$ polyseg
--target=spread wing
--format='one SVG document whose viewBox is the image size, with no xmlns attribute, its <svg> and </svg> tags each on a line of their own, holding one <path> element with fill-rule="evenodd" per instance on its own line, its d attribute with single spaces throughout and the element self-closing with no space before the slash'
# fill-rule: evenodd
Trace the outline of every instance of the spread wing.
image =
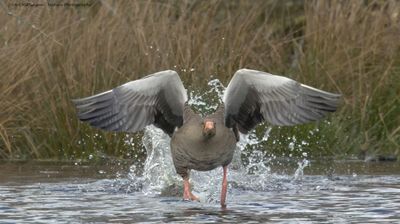
<svg viewBox="0 0 400 224">
<path fill-rule="evenodd" d="M 273 125 L 293 125 L 305 123 L 318 120 L 324 117 L 327 113 L 336 111 L 339 101 L 341 95 L 327 92 L 302 84 L 288 78 L 254 70 L 242 69 L 235 73 L 226 90 L 224 96 L 225 112 L 224 117 L 226 127 L 233 127 L 236 123 L 239 129 L 242 133 L 246 133 L 251 130 L 259 123 L 266 121 Z"/>
<path fill-rule="evenodd" d="M 176 127 L 180 127 L 183 122 L 183 110 L 187 97 L 186 91 L 179 76 L 175 71 L 168 70 L 152 74 L 141 79 L 129 82 L 113 89 L 96 95 L 85 98 L 73 100 L 77 109 L 79 119 L 88 123 L 95 127 L 106 130 L 113 131 L 119 131 L 136 132 L 141 130 L 146 126 L 152 124 L 160 128 L 165 132 L 171 136 Z"/>
</svg>

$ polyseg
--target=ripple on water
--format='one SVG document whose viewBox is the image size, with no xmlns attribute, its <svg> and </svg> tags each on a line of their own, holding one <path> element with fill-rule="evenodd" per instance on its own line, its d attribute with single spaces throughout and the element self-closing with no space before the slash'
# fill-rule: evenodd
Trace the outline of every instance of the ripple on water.
<svg viewBox="0 0 400 224">
<path fill-rule="evenodd" d="M 241 173 L 232 172 L 229 193 L 227 210 L 220 209 L 218 202 L 220 187 L 220 169 L 213 173 L 200 173 L 194 175 L 196 189 L 204 199 L 201 203 L 181 201 L 180 196 L 161 196 L 154 191 L 149 192 L 146 187 L 139 186 L 130 177 L 111 179 L 90 179 L 77 177 L 72 180 L 54 180 L 38 183 L 10 183 L 0 185 L 0 219 L 2 223 L 29 222 L 47 223 L 52 222 L 60 223 L 83 222 L 115 222 L 119 223 L 142 222 L 183 222 L 204 223 L 223 222 L 227 223 L 238 222 L 263 222 L 267 221 L 292 222 L 312 221 L 319 222 L 392 222 L 399 220 L 400 194 L 400 175 L 358 175 L 354 177 L 350 175 L 337 175 L 338 178 L 329 178 L 324 175 L 304 175 L 301 181 L 294 179 L 293 175 L 278 175 L 270 174 L 263 182 L 262 187 L 249 187 L 245 184 L 259 182 L 259 175 L 249 175 L 241 183 L 239 178 Z M 199 182 L 203 178 L 212 178 L 203 184 Z M 204 185 L 216 185 L 208 188 Z"/>
</svg>

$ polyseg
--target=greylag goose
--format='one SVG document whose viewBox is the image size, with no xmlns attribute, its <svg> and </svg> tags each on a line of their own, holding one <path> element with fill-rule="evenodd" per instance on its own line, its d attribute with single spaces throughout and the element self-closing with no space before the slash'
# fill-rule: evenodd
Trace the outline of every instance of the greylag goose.
<svg viewBox="0 0 400 224">
<path fill-rule="evenodd" d="M 227 182 L 227 167 L 231 163 L 236 145 L 239 138 L 239 132 L 245 134 L 254 129 L 256 125 L 264 121 L 270 124 L 283 126 L 301 124 L 321 119 L 329 112 L 334 112 L 337 108 L 340 95 L 320 90 L 300 83 L 288 78 L 250 69 L 240 69 L 234 75 L 225 91 L 222 104 L 215 113 L 205 117 L 196 114 L 186 103 L 188 99 L 186 91 L 177 72 L 168 70 L 155 73 L 138 80 L 132 81 L 105 92 L 85 98 L 73 100 L 76 105 L 79 119 L 86 122 L 95 127 L 109 131 L 137 132 L 152 124 L 161 129 L 171 137 L 171 148 L 174 165 L 177 173 L 183 178 L 184 186 L 183 200 L 199 200 L 196 196 L 192 194 L 189 181 L 190 170 L 208 171 L 223 166 L 223 178 L 220 203 L 222 207 L 226 207 Z"/>
</svg>

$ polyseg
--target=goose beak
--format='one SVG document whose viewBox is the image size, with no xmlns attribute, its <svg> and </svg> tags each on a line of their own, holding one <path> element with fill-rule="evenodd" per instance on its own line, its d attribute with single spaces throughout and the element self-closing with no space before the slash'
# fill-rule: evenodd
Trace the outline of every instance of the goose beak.
<svg viewBox="0 0 400 224">
<path fill-rule="evenodd" d="M 207 132 L 213 129 L 214 129 L 215 126 L 213 121 L 206 121 L 204 124 L 204 131 Z"/>
<path fill-rule="evenodd" d="M 216 131 L 215 122 L 210 120 L 206 120 L 204 121 L 203 132 L 203 136 L 207 138 L 209 138 L 215 135 Z"/>
</svg>

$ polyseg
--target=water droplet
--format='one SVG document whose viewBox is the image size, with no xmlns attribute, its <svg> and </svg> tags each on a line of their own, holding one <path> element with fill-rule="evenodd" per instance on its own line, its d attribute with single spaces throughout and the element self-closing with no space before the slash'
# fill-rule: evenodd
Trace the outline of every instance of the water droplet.
<svg viewBox="0 0 400 224">
<path fill-rule="evenodd" d="M 265 132 L 263 137 L 261 141 L 267 141 L 270 135 L 270 133 L 272 129 L 272 127 L 268 127 Z"/>
<path fill-rule="evenodd" d="M 294 142 L 290 142 L 288 146 L 288 147 L 291 151 L 294 150 L 294 146 L 295 146 Z"/>
</svg>

